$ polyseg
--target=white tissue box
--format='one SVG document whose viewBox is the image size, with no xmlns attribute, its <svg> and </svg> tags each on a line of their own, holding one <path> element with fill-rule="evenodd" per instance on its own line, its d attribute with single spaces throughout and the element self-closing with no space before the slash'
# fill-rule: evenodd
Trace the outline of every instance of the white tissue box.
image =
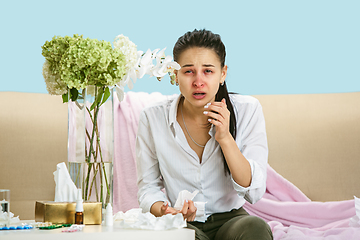
<svg viewBox="0 0 360 240">
<path fill-rule="evenodd" d="M 35 222 L 49 222 L 59 224 L 73 224 L 75 221 L 75 212 L 76 202 L 65 202 L 43 201 L 36 201 L 35 212 Z M 84 225 L 97 225 L 102 223 L 102 206 L 101 202 L 83 202 L 84 214 Z"/>
</svg>

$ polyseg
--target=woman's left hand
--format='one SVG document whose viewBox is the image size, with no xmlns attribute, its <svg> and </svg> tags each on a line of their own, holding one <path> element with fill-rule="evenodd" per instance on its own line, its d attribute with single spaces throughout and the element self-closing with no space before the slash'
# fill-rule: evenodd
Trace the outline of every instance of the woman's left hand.
<svg viewBox="0 0 360 240">
<path fill-rule="evenodd" d="M 195 206 L 193 201 L 191 200 L 186 201 L 185 199 L 183 207 L 180 211 L 182 214 L 185 220 L 190 222 L 195 220 L 197 208 Z"/>
<path fill-rule="evenodd" d="M 220 102 L 212 102 L 206 109 L 204 113 L 205 114 L 209 117 L 209 122 L 215 125 L 216 129 L 215 139 L 219 142 L 224 139 L 230 136 L 231 138 L 231 135 L 229 131 L 230 113 L 227 107 L 225 99 L 221 99 L 223 100 Z"/>
</svg>

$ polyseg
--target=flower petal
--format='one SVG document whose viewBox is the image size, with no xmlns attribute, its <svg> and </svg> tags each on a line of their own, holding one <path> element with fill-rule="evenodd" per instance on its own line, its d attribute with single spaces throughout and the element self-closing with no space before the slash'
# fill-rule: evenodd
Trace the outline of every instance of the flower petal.
<svg viewBox="0 0 360 240">
<path fill-rule="evenodd" d="M 118 99 L 120 102 L 123 101 L 125 93 L 124 92 L 124 88 L 120 86 L 116 86 L 115 88 Z"/>
</svg>

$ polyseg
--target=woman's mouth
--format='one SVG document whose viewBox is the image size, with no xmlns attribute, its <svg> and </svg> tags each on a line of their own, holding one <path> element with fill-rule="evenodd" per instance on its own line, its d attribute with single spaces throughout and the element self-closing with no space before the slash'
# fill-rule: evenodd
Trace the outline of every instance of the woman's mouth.
<svg viewBox="0 0 360 240">
<path fill-rule="evenodd" d="M 193 97 L 196 99 L 203 99 L 204 98 L 206 94 L 203 92 L 195 92 L 194 94 L 193 92 Z"/>
</svg>

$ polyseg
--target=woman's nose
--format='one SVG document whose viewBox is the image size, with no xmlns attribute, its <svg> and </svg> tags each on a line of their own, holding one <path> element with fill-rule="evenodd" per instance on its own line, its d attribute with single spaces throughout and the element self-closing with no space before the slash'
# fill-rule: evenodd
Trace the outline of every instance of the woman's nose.
<svg viewBox="0 0 360 240">
<path fill-rule="evenodd" d="M 193 84 L 195 87 L 202 87 L 204 84 L 201 74 L 196 74 Z"/>
</svg>

